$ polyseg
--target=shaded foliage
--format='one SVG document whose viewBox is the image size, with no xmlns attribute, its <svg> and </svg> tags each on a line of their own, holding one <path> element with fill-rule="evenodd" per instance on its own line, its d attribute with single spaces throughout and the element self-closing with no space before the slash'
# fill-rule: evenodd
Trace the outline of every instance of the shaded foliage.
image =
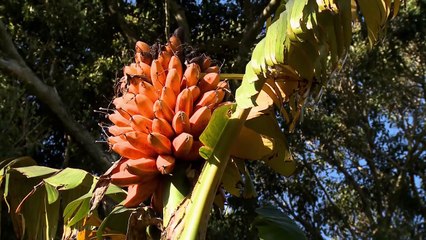
<svg viewBox="0 0 426 240">
<path fill-rule="evenodd" d="M 304 118 L 298 130 L 290 135 L 293 152 L 300 164 L 298 174 L 288 179 L 269 174 L 269 170 L 262 166 L 254 166 L 257 189 L 265 194 L 260 198 L 260 203 L 273 203 L 295 219 L 313 239 L 332 238 L 365 238 L 420 239 L 425 236 L 425 191 L 424 186 L 425 130 L 425 58 L 423 41 L 425 32 L 424 3 L 410 2 L 388 31 L 385 39 L 369 51 L 363 38 L 356 36 L 353 47 L 342 68 L 332 74 L 332 84 L 326 88 L 318 105 L 306 107 Z"/>
</svg>

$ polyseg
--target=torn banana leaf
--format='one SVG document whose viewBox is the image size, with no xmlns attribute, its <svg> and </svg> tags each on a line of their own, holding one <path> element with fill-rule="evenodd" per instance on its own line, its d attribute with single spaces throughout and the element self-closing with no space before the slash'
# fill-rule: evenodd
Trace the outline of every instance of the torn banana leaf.
<svg viewBox="0 0 426 240">
<path fill-rule="evenodd" d="M 272 111 L 253 111 L 253 108 L 252 111 L 245 123 L 236 142 L 232 148 L 231 155 L 236 158 L 247 160 L 261 160 L 277 172 L 285 176 L 291 175 L 294 171 L 296 166 L 291 154 L 286 140 L 278 125 L 278 124 Z"/>
<path fill-rule="evenodd" d="M 240 196 L 242 191 L 243 185 L 241 174 L 237 165 L 236 161 L 232 159 L 230 159 L 222 177 L 222 185 L 225 190 L 231 194 L 238 197 Z"/>
</svg>

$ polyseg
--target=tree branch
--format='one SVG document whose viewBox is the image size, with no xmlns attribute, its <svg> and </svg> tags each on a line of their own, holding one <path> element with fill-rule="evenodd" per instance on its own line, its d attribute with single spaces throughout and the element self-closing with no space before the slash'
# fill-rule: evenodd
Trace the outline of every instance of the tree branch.
<svg viewBox="0 0 426 240">
<path fill-rule="evenodd" d="M 165 18 L 165 37 L 167 41 L 168 39 L 168 38 L 170 34 L 170 13 L 169 9 L 170 11 L 169 5 L 170 0 L 165 0 L 164 2 Z"/>
<path fill-rule="evenodd" d="M 117 0 L 108 0 L 107 3 L 108 10 L 115 19 L 122 32 L 126 38 L 129 44 L 129 45 L 133 46 L 137 41 L 138 39 L 138 35 L 130 26 L 126 21 L 122 14 L 120 12 L 119 6 Z"/>
<path fill-rule="evenodd" d="M 4 70 L 11 75 L 13 75 L 24 81 L 26 85 L 37 97 L 40 101 L 49 107 L 49 108 L 63 124 L 66 130 L 75 140 L 93 159 L 95 161 L 99 171 L 104 171 L 108 168 L 112 161 L 112 158 L 104 154 L 99 145 L 95 144 L 95 141 L 88 131 L 76 121 L 67 110 L 55 88 L 49 86 L 42 82 L 30 68 L 26 64 L 17 51 L 10 37 L 9 37 L 3 22 L 0 21 L 0 42 L 2 43 L 0 49 L 0 68 Z"/>
<path fill-rule="evenodd" d="M 190 30 L 185 13 L 185 9 L 179 4 L 174 0 L 168 0 L 169 6 L 173 15 L 179 26 L 179 27 L 183 28 L 184 32 L 184 42 L 190 44 L 191 41 Z"/>
<path fill-rule="evenodd" d="M 349 174 L 342 164 L 338 161 L 334 153 L 334 150 L 329 147 L 327 149 L 329 162 L 331 165 L 337 167 L 337 171 L 338 169 L 344 175 L 346 180 L 354 189 L 358 194 L 360 198 L 361 202 L 364 206 L 365 213 L 371 225 L 375 224 L 375 221 L 373 216 L 372 209 L 369 198 L 368 197 L 361 188 L 361 187 L 353 177 L 353 176 Z"/>
<path fill-rule="evenodd" d="M 305 157 L 303 159 L 303 164 L 311 175 L 312 176 L 313 176 L 319 187 L 323 192 L 329 203 L 333 206 L 336 211 L 338 216 L 336 217 L 340 218 L 345 226 L 349 231 L 353 238 L 356 238 L 356 235 L 353 230 L 350 223 L 348 221 L 347 216 L 345 216 L 342 212 L 340 208 L 336 204 L 329 194 L 322 182 L 315 173 L 315 172 L 312 167 L 312 166 L 307 163 Z"/>
<path fill-rule="evenodd" d="M 238 56 L 236 60 L 237 64 L 236 65 L 236 71 L 242 71 L 245 64 L 242 60 L 246 58 L 250 52 L 250 48 L 254 43 L 263 26 L 266 21 L 276 10 L 280 4 L 281 0 L 272 0 L 263 10 L 261 14 L 254 23 L 248 22 L 243 32 L 243 35 L 240 42 L 239 47 L 239 52 Z"/>
</svg>

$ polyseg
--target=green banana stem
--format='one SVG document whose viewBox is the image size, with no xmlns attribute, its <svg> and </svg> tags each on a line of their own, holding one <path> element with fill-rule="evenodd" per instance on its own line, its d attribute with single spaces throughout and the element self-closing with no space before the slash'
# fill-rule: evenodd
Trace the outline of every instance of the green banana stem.
<svg viewBox="0 0 426 240">
<path fill-rule="evenodd" d="M 184 165 L 177 165 L 172 176 L 166 180 L 165 185 L 163 199 L 163 226 L 167 226 L 174 212 L 182 202 L 189 193 L 190 189 L 189 183 L 186 179 L 185 172 L 186 164 Z"/>
<path fill-rule="evenodd" d="M 206 162 L 192 193 L 188 208 L 187 214 L 184 217 L 184 224 L 183 231 L 179 239 L 204 239 L 205 237 L 209 215 L 218 188 L 223 174 L 228 162 L 230 155 L 230 149 L 234 141 L 238 135 L 251 109 L 245 109 L 237 108 L 225 126 L 221 134 L 221 137 L 214 149 L 210 157 Z"/>
</svg>

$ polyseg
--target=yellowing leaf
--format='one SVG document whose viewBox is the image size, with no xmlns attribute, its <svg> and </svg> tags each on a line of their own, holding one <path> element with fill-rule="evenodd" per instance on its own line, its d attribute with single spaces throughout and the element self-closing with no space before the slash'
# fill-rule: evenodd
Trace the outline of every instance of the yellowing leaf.
<svg viewBox="0 0 426 240">
<path fill-rule="evenodd" d="M 296 168 L 296 164 L 294 161 L 288 148 L 288 144 L 287 143 L 284 139 L 276 138 L 275 140 L 274 150 L 274 154 L 271 156 L 262 160 L 270 167 L 278 173 L 284 176 L 289 176 L 293 174 Z"/>
<path fill-rule="evenodd" d="M 232 159 L 230 159 L 222 177 L 222 185 L 226 191 L 230 193 L 235 196 L 239 197 L 242 189 L 242 181 L 241 174 L 237 166 L 235 161 Z"/>
<path fill-rule="evenodd" d="M 272 146 L 270 154 L 265 156 L 261 159 L 269 166 L 278 173 L 284 176 L 290 176 L 295 171 L 296 165 L 294 161 L 290 152 L 289 147 L 285 138 L 279 127 L 274 115 L 272 111 L 269 112 L 265 111 L 260 112 L 251 112 L 248 119 L 245 124 L 245 126 L 253 130 L 260 136 L 266 136 L 271 140 Z"/>
<path fill-rule="evenodd" d="M 381 0 L 358 0 L 357 2 L 365 19 L 366 24 L 368 32 L 368 36 L 370 43 L 371 46 L 376 42 L 379 36 L 378 35 L 380 31 L 383 18 L 383 15 L 385 15 L 385 9 L 381 7 L 383 6 L 381 4 Z"/>
<path fill-rule="evenodd" d="M 231 155 L 240 159 L 251 160 L 259 160 L 272 154 L 273 143 L 273 139 L 269 137 L 259 134 L 253 130 L 252 130 L 244 126 L 241 130 L 239 135 L 235 143 L 231 149 Z"/>
</svg>

